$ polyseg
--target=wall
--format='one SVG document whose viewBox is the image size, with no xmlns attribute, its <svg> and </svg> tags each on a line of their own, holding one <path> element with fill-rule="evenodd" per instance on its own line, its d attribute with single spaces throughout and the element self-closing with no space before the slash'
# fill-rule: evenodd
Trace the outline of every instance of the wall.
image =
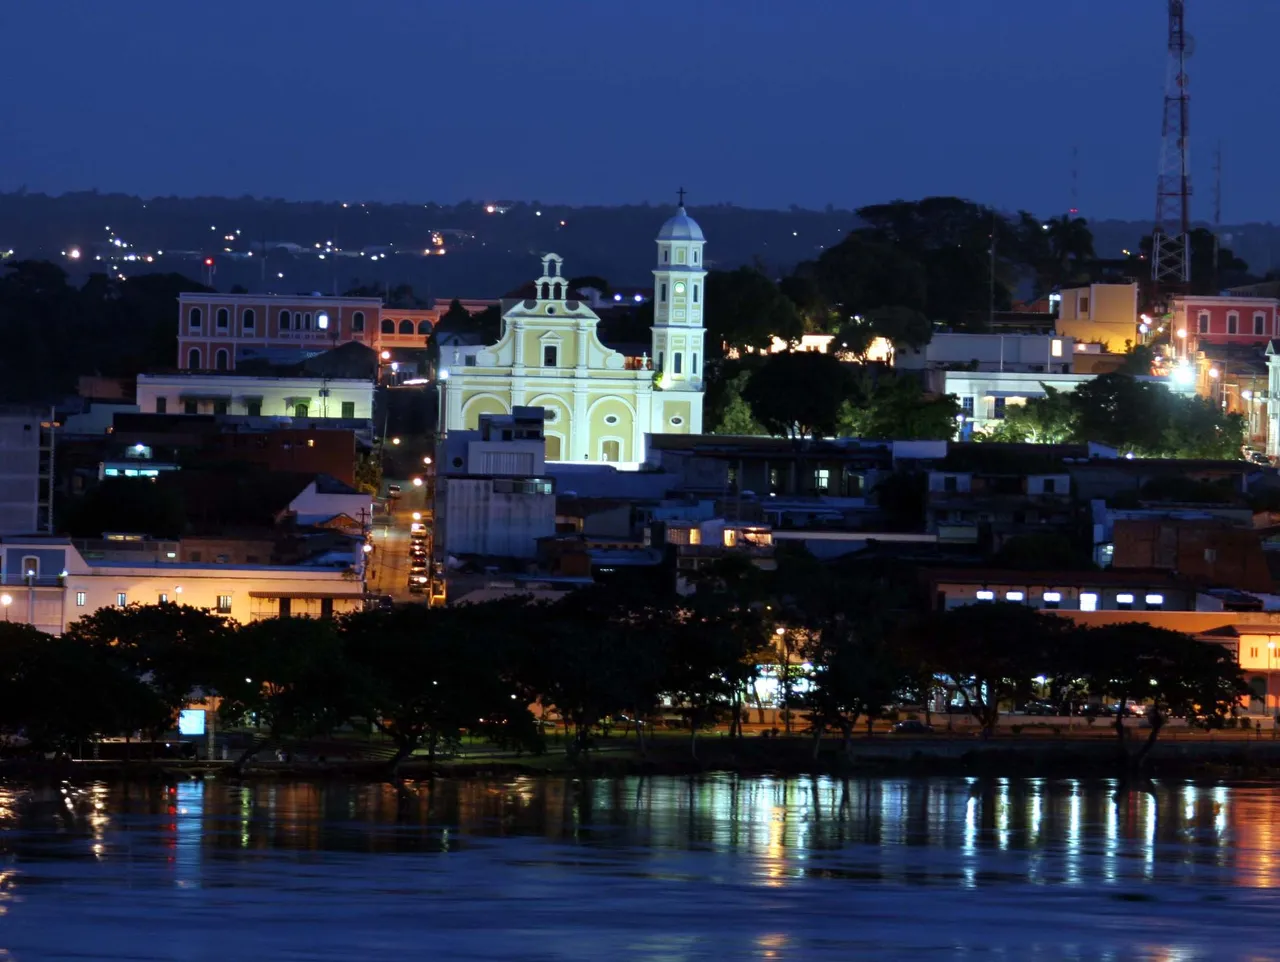
<svg viewBox="0 0 1280 962">
<path fill-rule="evenodd" d="M 307 418 L 341 418 L 344 402 L 353 405 L 352 417 L 358 420 L 371 420 L 373 412 L 374 387 L 372 382 L 359 379 L 334 379 L 314 377 L 277 377 L 206 374 L 141 374 L 137 381 L 138 407 L 142 413 L 157 413 L 157 403 L 160 398 L 166 399 L 166 414 L 183 414 L 188 401 L 195 402 L 197 414 L 224 413 L 234 415 L 248 415 L 250 402 L 261 402 L 260 417 L 294 417 L 297 403 L 307 404 Z M 220 404 L 227 408 L 223 411 L 216 409 Z"/>
<path fill-rule="evenodd" d="M 444 550 L 451 555 L 472 554 L 500 557 L 532 558 L 536 556 L 536 540 L 555 534 L 555 494 L 495 493 L 493 478 L 441 478 L 437 484 L 444 507 L 443 528 Z"/>
<path fill-rule="evenodd" d="M 1079 342 L 1096 342 L 1104 344 L 1108 351 L 1121 352 L 1126 351 L 1126 341 L 1136 344 L 1139 319 L 1138 302 L 1138 284 L 1096 284 L 1085 287 L 1062 290 L 1055 330 L 1061 335 L 1070 337 Z"/>
<path fill-rule="evenodd" d="M 1270 591 L 1273 583 L 1257 531 L 1246 528 L 1238 528 L 1210 521 L 1188 521 L 1169 518 L 1117 519 L 1113 527 L 1114 552 L 1111 565 L 1115 569 L 1132 568 L 1169 570 L 1186 577 L 1212 584 L 1227 585 L 1245 591 Z"/>
<path fill-rule="evenodd" d="M 949 333 L 934 334 L 930 343 L 919 351 L 903 348 L 896 354 L 895 367 L 912 370 L 951 365 L 970 365 L 976 363 L 976 371 L 1021 371 L 1069 373 L 1072 369 L 1074 354 L 1074 341 L 1068 337 L 1041 335 L 1016 335 Z"/>
<path fill-rule="evenodd" d="M 324 521 L 339 514 L 346 514 L 355 521 L 365 525 L 370 524 L 372 517 L 372 501 L 368 494 L 358 492 L 352 493 L 326 493 L 317 491 L 317 483 L 313 480 L 290 504 L 290 509 L 296 512 L 298 524 L 312 524 Z"/>
<path fill-rule="evenodd" d="M 40 414 L 0 415 L 0 534 L 32 534 L 38 531 L 39 469 L 41 422 Z"/>
<path fill-rule="evenodd" d="M 1217 297 L 1185 297 L 1174 300 L 1174 314 L 1176 327 L 1187 331 L 1186 345 L 1190 351 L 1199 350 L 1201 344 L 1238 344 L 1264 346 L 1269 339 L 1280 335 L 1280 324 L 1277 317 L 1277 300 L 1270 298 Z M 1234 316 L 1236 332 L 1230 332 L 1231 320 Z M 1256 324 L 1260 320 L 1261 331 L 1257 332 Z"/>
</svg>

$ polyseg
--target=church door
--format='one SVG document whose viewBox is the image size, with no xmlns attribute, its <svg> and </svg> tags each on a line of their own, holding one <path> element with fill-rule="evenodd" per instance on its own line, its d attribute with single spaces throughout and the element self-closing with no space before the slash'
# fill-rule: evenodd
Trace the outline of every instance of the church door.
<svg viewBox="0 0 1280 962">
<path fill-rule="evenodd" d="M 545 437 L 546 445 L 546 452 L 545 457 L 547 461 L 557 461 L 561 460 L 561 440 L 559 436 L 550 434 Z"/>
</svg>

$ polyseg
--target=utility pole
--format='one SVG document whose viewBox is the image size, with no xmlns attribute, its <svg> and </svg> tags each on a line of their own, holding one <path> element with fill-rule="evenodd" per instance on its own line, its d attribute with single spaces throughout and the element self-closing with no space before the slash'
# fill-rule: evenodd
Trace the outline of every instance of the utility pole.
<svg viewBox="0 0 1280 962">
<path fill-rule="evenodd" d="M 1220 139 L 1216 146 L 1214 165 L 1214 197 L 1213 258 L 1212 267 L 1213 287 L 1215 294 L 1220 290 L 1219 265 L 1221 241 L 1222 199 L 1222 144 Z"/>
<path fill-rule="evenodd" d="M 1152 248 L 1152 277 L 1157 301 L 1163 302 L 1168 294 L 1187 290 L 1190 280 L 1190 219 L 1189 202 L 1191 191 L 1189 160 L 1189 80 L 1185 66 L 1194 46 L 1185 29 L 1185 0 L 1168 0 L 1167 71 L 1162 120 L 1162 142 L 1156 192 L 1156 207 Z"/>
</svg>

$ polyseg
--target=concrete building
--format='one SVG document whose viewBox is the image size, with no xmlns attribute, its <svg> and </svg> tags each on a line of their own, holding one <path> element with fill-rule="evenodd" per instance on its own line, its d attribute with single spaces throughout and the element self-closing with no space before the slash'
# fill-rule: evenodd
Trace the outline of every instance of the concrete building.
<svg viewBox="0 0 1280 962">
<path fill-rule="evenodd" d="M 51 531 L 52 470 L 55 422 L 51 411 L 13 409 L 0 412 L 0 536 L 11 534 L 32 534 Z"/>
<path fill-rule="evenodd" d="M 896 368 L 907 370 L 941 370 L 963 368 L 974 371 L 1070 374 L 1073 370 L 1075 343 L 1072 337 L 1040 334 L 985 334 L 944 332 L 934 334 L 930 343 L 919 349 L 903 347 L 897 351 L 894 362 Z"/>
<path fill-rule="evenodd" d="M 435 509 L 435 556 L 442 561 L 467 555 L 485 558 L 534 558 L 537 552 L 537 540 L 555 534 L 556 512 L 552 481 L 546 476 L 546 443 L 543 434 L 543 409 L 517 406 L 510 415 L 483 414 L 475 431 L 451 431 L 445 440 L 443 455 L 436 460 Z"/>
<path fill-rule="evenodd" d="M 285 377 L 208 372 L 184 372 L 169 374 L 139 374 L 137 381 L 137 406 L 142 414 L 204 414 L 307 419 L 342 419 L 350 421 L 370 421 L 373 416 L 374 385 L 371 380 L 312 376 Z"/>
<path fill-rule="evenodd" d="M 1185 342 L 1186 350 L 1191 353 L 1204 349 L 1204 345 L 1250 345 L 1260 350 L 1265 348 L 1272 339 L 1280 336 L 1279 300 L 1269 297 L 1212 296 L 1188 296 L 1173 297 L 1172 308 L 1174 329 L 1177 340 Z M 1185 329 L 1186 338 L 1180 337 Z"/>
<path fill-rule="evenodd" d="M 637 462 L 643 460 L 644 436 L 653 433 L 698 434 L 702 429 L 705 281 L 704 234 L 682 206 L 662 226 L 658 235 L 651 354 L 633 359 L 602 345 L 598 335 L 599 316 L 584 302 L 572 298 L 561 257 L 545 254 L 533 296 L 513 301 L 504 309 L 500 341 L 478 352 L 475 366 L 451 371 L 443 394 L 446 430 L 475 430 L 484 414 L 508 414 L 518 407 L 537 406 L 546 410 L 545 431 L 547 461 Z"/>
<path fill-rule="evenodd" d="M 170 602 L 198 606 L 242 623 L 279 616 L 324 617 L 362 609 L 364 602 L 363 580 L 347 566 L 286 566 L 147 562 L 108 557 L 89 560 L 67 539 L 51 537 L 6 538 L 0 546 L 0 619 L 28 624 L 49 633 L 61 633 L 74 621 L 103 607 Z"/>
<path fill-rule="evenodd" d="M 1065 289 L 1059 292 L 1059 312 L 1055 327 L 1058 334 L 1082 342 L 1102 343 L 1109 352 L 1124 353 L 1130 345 L 1139 343 L 1138 326 L 1140 322 L 1139 301 L 1139 284 L 1135 283 L 1100 283 L 1082 287 Z"/>
</svg>

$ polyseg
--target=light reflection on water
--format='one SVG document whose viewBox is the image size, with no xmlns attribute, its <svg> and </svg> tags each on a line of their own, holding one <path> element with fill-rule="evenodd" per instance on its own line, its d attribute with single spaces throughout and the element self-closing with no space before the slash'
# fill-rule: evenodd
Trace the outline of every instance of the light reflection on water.
<svg viewBox="0 0 1280 962">
<path fill-rule="evenodd" d="M 713 778 L 445 780 L 401 790 L 385 785 L 184 782 L 172 787 L 133 784 L 0 789 L 0 959 L 353 959 L 418 951 L 427 945 L 441 959 L 628 959 L 675 962 L 709 959 L 898 959 L 910 952 L 938 959 L 1272 959 L 1280 863 L 1275 851 L 1280 786 L 1027 779 Z"/>
</svg>

